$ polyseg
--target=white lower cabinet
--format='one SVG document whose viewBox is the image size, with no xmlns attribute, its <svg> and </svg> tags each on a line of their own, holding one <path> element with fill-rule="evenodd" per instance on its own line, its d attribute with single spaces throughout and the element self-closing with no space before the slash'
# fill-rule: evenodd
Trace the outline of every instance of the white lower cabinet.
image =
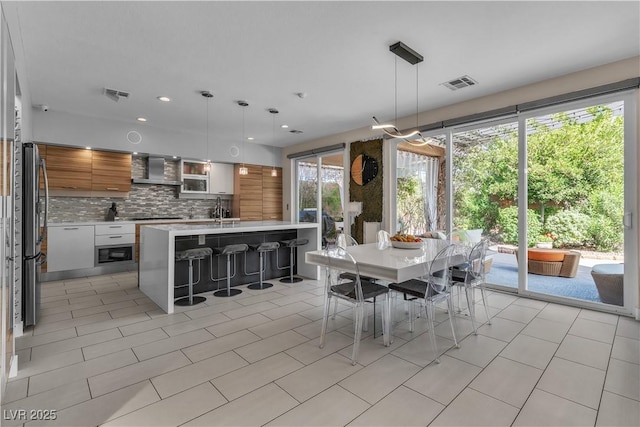
<svg viewBox="0 0 640 427">
<path fill-rule="evenodd" d="M 95 250 L 94 239 L 94 225 L 88 226 L 49 226 L 47 230 L 47 272 L 62 271 L 89 268 L 94 268 L 94 254 Z"/>
</svg>

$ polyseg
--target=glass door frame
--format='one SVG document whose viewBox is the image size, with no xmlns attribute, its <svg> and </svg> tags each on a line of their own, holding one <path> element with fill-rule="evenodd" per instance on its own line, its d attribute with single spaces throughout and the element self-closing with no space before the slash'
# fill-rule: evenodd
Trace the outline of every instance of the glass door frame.
<svg viewBox="0 0 640 427">
<path fill-rule="evenodd" d="M 343 153 L 343 159 L 344 175 L 343 186 L 344 192 L 342 201 L 343 217 L 346 224 L 347 220 L 347 209 L 346 202 L 349 198 L 348 187 L 350 172 L 350 165 L 346 157 L 348 153 L 348 149 L 339 149 L 293 159 L 295 174 L 295 186 L 294 213 L 295 223 L 299 223 L 300 207 L 300 191 L 299 168 L 300 162 L 308 161 L 316 163 L 317 184 L 316 201 L 317 210 L 316 217 L 316 222 L 321 223 L 323 213 L 322 198 L 322 157 L 331 156 Z M 345 225 L 345 233 L 347 228 Z"/>
<path fill-rule="evenodd" d="M 449 234 L 453 229 L 453 225 L 454 203 L 453 196 L 454 189 L 452 184 L 453 182 L 453 136 L 455 133 L 464 132 L 480 128 L 518 122 L 518 115 L 508 114 L 503 116 L 452 127 L 448 128 L 446 149 L 445 153 L 446 171 L 447 212 L 447 233 Z M 504 287 L 505 291 L 513 288 Z"/>
<path fill-rule="evenodd" d="M 619 101 L 624 101 L 624 159 L 630 159 L 624 163 L 624 212 L 631 215 L 632 225 L 624 228 L 624 251 L 625 257 L 624 270 L 623 307 L 618 307 L 613 305 L 558 296 L 527 290 L 528 280 L 527 262 L 525 257 L 519 257 L 518 264 L 518 295 L 569 305 L 577 305 L 581 307 L 620 314 L 634 315 L 635 307 L 638 300 L 638 273 L 637 266 L 627 261 L 631 259 L 638 259 L 638 237 L 634 224 L 637 216 L 638 194 L 634 189 L 638 182 L 637 129 L 638 124 L 637 105 L 637 89 L 613 94 L 587 98 L 583 100 L 563 103 L 518 114 L 518 168 L 519 172 L 518 183 L 518 200 L 528 200 L 527 139 L 527 119 L 564 111 L 582 108 Z M 519 242 L 519 248 L 527 247 L 527 203 L 518 203 L 518 214 L 521 219 L 518 226 Z"/>
</svg>

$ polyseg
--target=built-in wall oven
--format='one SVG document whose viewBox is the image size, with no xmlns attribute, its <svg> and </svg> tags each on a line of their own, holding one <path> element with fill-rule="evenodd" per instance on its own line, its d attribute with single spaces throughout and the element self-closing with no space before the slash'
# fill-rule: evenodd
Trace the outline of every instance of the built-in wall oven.
<svg viewBox="0 0 640 427">
<path fill-rule="evenodd" d="M 95 267 L 113 263 L 134 263 L 134 244 L 119 244 L 121 245 L 97 246 L 95 248 Z"/>
<path fill-rule="evenodd" d="M 96 267 L 116 263 L 120 264 L 127 263 L 134 263 L 135 247 L 135 225 L 131 223 L 127 224 L 110 223 L 108 224 L 100 224 L 95 226 L 95 254 L 94 258 Z"/>
</svg>

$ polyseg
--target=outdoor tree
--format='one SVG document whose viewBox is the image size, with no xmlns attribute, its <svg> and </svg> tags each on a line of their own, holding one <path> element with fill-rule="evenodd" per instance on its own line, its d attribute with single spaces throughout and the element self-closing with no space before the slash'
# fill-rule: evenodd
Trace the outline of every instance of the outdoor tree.
<svg viewBox="0 0 640 427">
<path fill-rule="evenodd" d="M 622 239 L 621 219 L 623 202 L 623 119 L 606 106 L 597 106 L 581 111 L 581 115 L 565 112 L 552 115 L 550 120 L 528 119 L 527 126 L 528 207 L 536 207 L 541 222 L 545 223 L 546 217 L 562 210 L 573 210 L 588 215 L 592 220 L 589 236 L 582 244 L 608 250 L 620 246 Z M 492 136 L 484 137 L 479 133 L 473 136 L 473 143 L 456 145 L 454 160 L 454 201 L 456 209 L 455 221 L 457 226 L 484 228 L 498 233 L 496 223 L 500 209 L 516 204 L 518 184 L 518 144 L 517 133 L 512 124 L 494 127 Z"/>
<path fill-rule="evenodd" d="M 397 200 L 398 204 L 397 209 L 398 215 L 398 219 L 400 223 L 400 231 L 412 234 L 420 234 L 425 232 L 425 224 L 422 193 L 420 180 L 416 176 L 397 178 Z"/>
</svg>

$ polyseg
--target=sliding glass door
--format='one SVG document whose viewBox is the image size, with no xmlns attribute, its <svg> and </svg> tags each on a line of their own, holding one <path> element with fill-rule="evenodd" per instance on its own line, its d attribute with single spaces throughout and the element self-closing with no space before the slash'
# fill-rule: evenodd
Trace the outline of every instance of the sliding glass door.
<svg viewBox="0 0 640 427">
<path fill-rule="evenodd" d="M 298 192 L 298 221 L 303 222 L 320 222 L 322 226 L 322 237 L 323 247 L 335 241 L 337 232 L 344 228 L 344 177 L 343 152 L 338 152 L 296 160 L 296 165 L 298 180 L 297 184 Z"/>
<path fill-rule="evenodd" d="M 636 156 L 625 156 L 636 151 L 636 141 L 627 132 L 635 133 L 626 121 L 636 122 L 631 114 L 625 114 L 625 110 L 634 110 L 633 102 L 625 102 L 625 97 L 618 96 L 574 103 L 548 109 L 525 118 L 526 171 L 527 213 L 529 220 L 527 230 L 529 249 L 527 260 L 528 271 L 527 280 L 519 286 L 526 293 L 573 300 L 587 306 L 608 305 L 614 310 L 623 310 L 625 305 L 630 308 L 637 291 L 636 271 L 625 259 L 637 260 L 637 242 L 632 233 L 630 217 L 637 195 Z"/>
<path fill-rule="evenodd" d="M 632 213 L 636 211 L 638 192 L 637 139 L 637 92 L 628 92 L 573 102 L 474 124 L 448 128 L 438 131 L 442 142 L 434 145 L 445 150 L 439 167 L 442 172 L 431 188 L 446 188 L 443 205 L 438 195 L 435 222 L 431 217 L 421 185 L 428 181 L 429 169 L 418 166 L 422 160 L 414 153 L 397 150 L 396 220 L 398 229 L 418 233 L 435 229 L 460 233 L 473 242 L 485 237 L 490 243 L 487 280 L 489 286 L 547 300 L 630 314 L 638 297 L 638 238 Z"/>
<path fill-rule="evenodd" d="M 491 255 L 486 267 L 488 275 L 487 280 L 493 285 L 515 289 L 518 284 L 518 230 L 519 222 L 517 202 L 518 197 L 518 122 L 513 117 L 504 120 L 456 129 L 452 133 L 452 185 L 453 209 L 452 222 L 453 232 L 464 233 L 464 237 L 472 242 L 485 238 L 489 239 Z"/>
</svg>

